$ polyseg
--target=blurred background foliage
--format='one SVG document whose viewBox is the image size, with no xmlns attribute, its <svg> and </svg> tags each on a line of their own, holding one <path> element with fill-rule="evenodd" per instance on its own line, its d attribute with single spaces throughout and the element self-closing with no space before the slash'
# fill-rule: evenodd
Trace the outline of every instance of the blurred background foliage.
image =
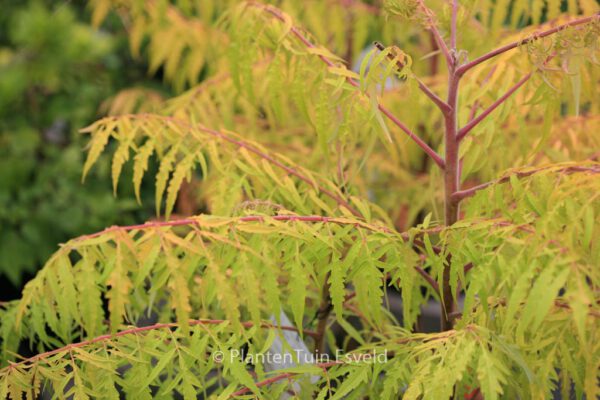
<svg viewBox="0 0 600 400">
<path fill-rule="evenodd" d="M 17 297 L 22 283 L 40 267 L 59 244 L 75 236 L 99 230 L 114 224 L 128 224 L 150 219 L 153 205 L 151 201 L 143 201 L 143 207 L 137 206 L 129 185 L 124 185 L 117 199 L 110 191 L 110 163 L 107 158 L 88 176 L 84 187 L 81 181 L 85 139 L 78 131 L 110 108 L 99 109 L 99 105 L 122 89 L 136 84 L 167 93 L 169 89 L 162 86 L 160 80 L 148 78 L 147 66 L 130 58 L 126 36 L 117 21 L 108 21 L 100 31 L 91 27 L 89 12 L 82 2 L 0 0 L 0 130 L 0 279 L 3 283 L 2 299 Z M 153 195 L 145 189 L 141 192 L 143 199 Z"/>
</svg>

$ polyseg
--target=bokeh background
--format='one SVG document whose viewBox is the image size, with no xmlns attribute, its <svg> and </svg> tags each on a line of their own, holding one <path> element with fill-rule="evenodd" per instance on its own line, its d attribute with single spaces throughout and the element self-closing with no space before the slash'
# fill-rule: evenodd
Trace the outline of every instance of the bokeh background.
<svg viewBox="0 0 600 400">
<path fill-rule="evenodd" d="M 119 187 L 119 197 L 113 197 L 110 180 L 110 164 L 108 159 L 102 160 L 98 168 L 94 168 L 83 185 L 81 178 L 86 138 L 77 131 L 110 111 L 111 98 L 125 88 L 137 87 L 141 91 L 148 91 L 157 96 L 171 96 L 172 89 L 162 83 L 160 71 L 150 77 L 144 61 L 131 59 L 125 32 L 119 22 L 108 20 L 99 31 L 91 26 L 89 12 L 84 1 L 0 0 L 0 279 L 1 285 L 0 300 L 18 298 L 23 284 L 28 281 L 60 243 L 78 235 L 95 231 L 114 224 L 129 224 L 147 220 L 153 216 L 153 187 L 143 189 L 141 208 L 135 201 L 130 184 Z"/>
</svg>

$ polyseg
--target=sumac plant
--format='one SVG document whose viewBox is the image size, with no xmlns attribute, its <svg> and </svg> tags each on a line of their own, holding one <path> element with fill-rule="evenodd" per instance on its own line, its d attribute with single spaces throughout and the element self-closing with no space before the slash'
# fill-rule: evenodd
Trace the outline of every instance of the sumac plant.
<svg viewBox="0 0 600 400">
<path fill-rule="evenodd" d="M 556 396 L 592 399 L 599 397 L 600 345 L 600 193 L 598 71 L 600 20 L 596 1 L 458 1 L 392 0 L 384 3 L 349 0 L 249 2 L 93 0 L 93 23 L 123 20 L 134 56 L 147 59 L 151 73 L 158 72 L 182 94 L 137 113 L 120 111 L 114 103 L 111 114 L 82 130 L 90 136 L 84 176 L 105 150 L 112 153 L 113 187 L 117 192 L 121 170 L 131 164 L 136 194 L 145 175 L 155 178 L 157 212 L 166 218 L 134 226 L 115 226 L 64 243 L 16 300 L 1 306 L 2 360 L 0 398 L 22 399 L 48 393 L 55 398 L 213 398 L 428 399 L 469 398 L 541 399 Z M 198 194 L 198 216 L 171 215 L 183 183 Z M 422 311 L 433 304 L 440 308 L 440 332 L 422 329 Z M 391 307 L 390 295 L 402 298 L 400 307 Z M 292 354 L 284 364 L 276 358 Z"/>
</svg>

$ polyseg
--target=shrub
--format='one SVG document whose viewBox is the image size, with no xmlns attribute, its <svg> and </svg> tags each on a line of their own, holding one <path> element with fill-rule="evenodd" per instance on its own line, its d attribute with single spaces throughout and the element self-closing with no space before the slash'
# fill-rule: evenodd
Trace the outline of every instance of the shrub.
<svg viewBox="0 0 600 400">
<path fill-rule="evenodd" d="M 38 394 L 43 383 L 58 397 L 194 398 L 198 397 L 317 398 L 548 398 L 556 391 L 588 398 L 597 397 L 600 353 L 597 323 L 599 308 L 600 223 L 597 96 L 598 14 L 593 2 L 568 3 L 568 13 L 588 16 L 565 16 L 556 2 L 515 3 L 511 8 L 490 2 L 434 2 L 389 0 L 384 10 L 358 1 L 284 2 L 281 9 L 255 2 L 228 1 L 192 3 L 118 1 L 118 9 L 129 29 L 133 54 L 148 54 L 151 70 L 162 69 L 165 79 L 182 88 L 204 76 L 210 77 L 152 112 L 105 117 L 82 130 L 91 135 L 84 176 L 111 141 L 115 142 L 111 171 L 115 189 L 125 164 L 132 163 L 134 192 L 138 192 L 152 156 L 160 161 L 155 177 L 157 213 L 163 210 L 167 220 L 132 226 L 116 226 L 66 242 L 26 287 L 20 300 L 3 305 L 1 329 L 3 359 L 8 364 L 0 372 L 0 394 L 15 399 Z M 169 220 L 181 184 L 199 173 L 203 205 L 211 214 Z M 441 309 L 440 332 L 424 333 L 418 328 L 423 306 L 433 299 Z M 370 38 L 379 40 L 354 72 L 346 66 Z M 17 361 L 11 359 L 21 341 L 29 341 L 39 354 Z M 402 316 L 396 319 L 386 299 L 395 289 L 402 294 Z M 111 7 L 111 1 L 96 0 L 94 22 L 100 23 Z M 275 355 L 296 355 L 282 365 Z M 307 345 L 316 359 L 305 360 Z M 334 325 L 345 333 L 336 341 Z"/>
</svg>

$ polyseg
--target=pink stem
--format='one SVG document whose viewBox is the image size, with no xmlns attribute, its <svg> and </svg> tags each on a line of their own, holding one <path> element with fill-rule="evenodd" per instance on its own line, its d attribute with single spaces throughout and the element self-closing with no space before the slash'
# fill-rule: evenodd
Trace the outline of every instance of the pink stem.
<svg viewBox="0 0 600 400">
<path fill-rule="evenodd" d="M 509 181 L 511 176 L 515 176 L 518 178 L 522 178 L 530 176 L 534 174 L 552 168 L 550 167 L 542 167 L 529 171 L 517 172 L 513 174 L 509 174 L 494 181 L 487 182 L 464 190 L 457 191 L 451 195 L 455 201 L 461 201 L 476 194 L 477 192 L 495 184 L 501 184 Z M 591 166 L 592 167 L 574 166 L 568 166 L 555 170 L 558 172 L 570 173 L 581 172 L 600 173 L 600 168 Z"/>
<path fill-rule="evenodd" d="M 458 4 L 458 0 L 454 0 L 452 1 L 451 24 L 451 30 L 450 45 L 451 49 L 456 50 L 457 46 L 457 20 Z"/>
<path fill-rule="evenodd" d="M 440 291 L 438 283 L 433 279 L 433 277 L 422 268 L 418 266 L 415 266 L 414 269 L 423 277 L 436 293 L 440 296 Z"/>
<path fill-rule="evenodd" d="M 420 147 L 429 155 L 440 168 L 444 169 L 444 161 L 431 147 L 415 134 L 403 123 L 389 111 L 386 107 L 379 103 L 378 104 L 378 109 L 389 119 L 404 132 Z M 313 48 L 315 47 L 296 27 L 292 26 L 290 30 L 307 48 Z M 270 6 L 262 6 L 264 10 L 271 14 L 284 23 L 285 19 L 279 10 Z M 322 55 L 317 55 L 328 67 L 335 67 L 334 63 L 326 57 Z M 358 88 L 360 84 L 352 78 L 348 77 L 345 80 L 351 85 Z"/>
<path fill-rule="evenodd" d="M 505 52 L 513 49 L 519 46 L 559 32 L 568 27 L 576 26 L 588 23 L 600 17 L 600 12 L 595 15 L 574 20 L 556 27 L 536 34 L 530 37 L 506 45 L 494 50 L 467 63 L 457 68 L 456 72 L 458 76 L 462 76 L 466 72 L 479 64 Z"/>
<path fill-rule="evenodd" d="M 515 92 L 529 80 L 534 72 L 531 72 L 526 75 L 518 82 L 512 87 L 502 96 L 498 99 L 478 116 L 474 118 L 462 128 L 458 132 L 457 140 L 461 141 L 469 132 L 498 107 L 503 103 Z"/>
<path fill-rule="evenodd" d="M 438 47 L 444 55 L 448 66 L 452 65 L 454 64 L 454 60 L 450 53 L 450 52 L 436 25 L 433 12 L 425 5 L 423 0 L 418 0 L 418 5 L 421 11 L 425 16 L 427 20 L 427 24 L 426 28 L 431 32 L 436 43 Z"/>
<path fill-rule="evenodd" d="M 275 383 L 284 379 L 290 378 L 300 373 L 288 372 L 287 373 L 283 373 L 264 380 L 256 383 L 255 386 L 259 388 L 265 386 Z M 344 364 L 342 361 L 330 361 L 332 362 L 320 363 L 313 365 L 320 368 L 325 370 L 336 365 Z M 251 391 L 250 387 L 245 387 L 233 393 L 231 396 L 240 396 Z"/>
<path fill-rule="evenodd" d="M 442 112 L 445 115 L 452 111 L 449 105 L 443 100 L 438 96 L 427 86 L 419 79 L 415 78 L 417 80 L 419 87 L 438 107 Z"/>
<path fill-rule="evenodd" d="M 278 160 L 274 157 L 251 144 L 245 141 L 231 137 L 219 131 L 205 127 L 199 124 L 194 126 L 180 119 L 174 117 L 164 116 L 158 116 L 151 114 L 139 113 L 141 114 L 131 114 L 121 115 L 117 117 L 107 117 L 104 119 L 117 119 L 126 117 L 131 118 L 147 117 L 154 118 L 159 118 L 163 120 L 172 122 L 179 125 L 192 132 L 196 129 L 210 135 L 245 149 L 283 170 L 287 173 L 294 176 L 315 188 L 332 199 L 340 206 L 345 208 L 356 217 L 363 217 L 361 213 L 350 205 L 345 199 L 331 191 L 317 184 L 302 173 Z"/>
<path fill-rule="evenodd" d="M 12 369 L 24 364 L 35 362 L 53 355 L 76 348 L 85 347 L 100 342 L 105 341 L 124 336 L 155 330 L 177 328 L 181 325 L 177 323 L 158 323 L 153 325 L 132 328 L 118 332 L 114 334 L 109 334 L 103 335 L 84 341 L 69 344 L 63 347 L 45 352 L 9 365 L 1 370 Z M 226 322 L 226 320 L 216 320 L 191 320 L 188 322 L 190 326 L 203 325 L 217 325 Z M 259 327 L 267 329 L 279 329 L 287 331 L 293 331 L 298 332 L 297 328 L 289 326 L 279 326 L 266 323 L 262 323 Z M 246 328 L 251 328 L 256 324 L 250 322 L 242 322 L 241 325 Z M 302 332 L 312 337 L 316 337 L 316 332 L 304 330 Z"/>
</svg>

